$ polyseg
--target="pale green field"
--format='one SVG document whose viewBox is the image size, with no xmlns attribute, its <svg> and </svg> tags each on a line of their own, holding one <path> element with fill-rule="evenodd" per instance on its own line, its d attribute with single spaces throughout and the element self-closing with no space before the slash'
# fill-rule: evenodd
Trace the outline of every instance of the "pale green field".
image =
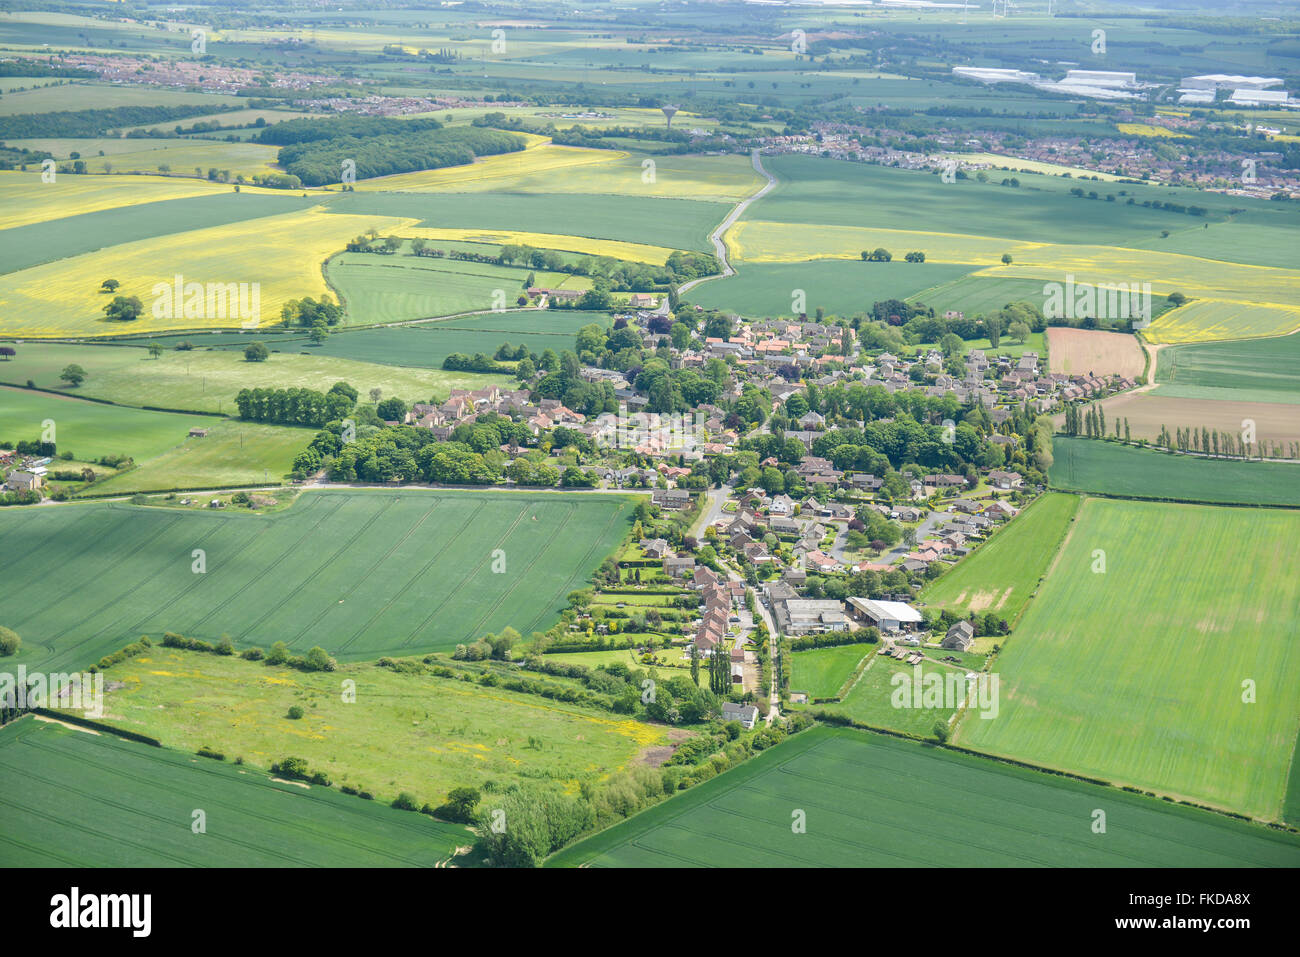
<svg viewBox="0 0 1300 957">
<path fill-rule="evenodd" d="M 137 467 L 118 474 L 92 487 L 95 494 L 147 492 L 174 489 L 215 487 L 239 484 L 277 484 L 290 472 L 294 457 L 307 446 L 317 430 L 230 420 L 211 419 L 202 424 L 210 433 L 205 437 L 183 437 L 179 444 L 157 456 L 141 462 L 137 457 Z"/>
<path fill-rule="evenodd" d="M 1300 532 L 1300 512 L 1285 510 L 1195 506 L 1089 499 L 1080 507 L 1074 532 L 993 669 L 1001 675 L 1001 709 L 996 720 L 963 719 L 956 740 L 967 746 L 1239 812 L 1264 820 L 1279 820 L 1298 725 L 1295 688 L 1300 687 L 1300 648 L 1295 639 L 1296 608 L 1300 606 L 1300 558 L 1290 544 Z"/>
<path fill-rule="evenodd" d="M 67 389 L 58 376 L 67 364 L 80 364 L 88 376 L 74 394 L 108 400 L 119 404 L 235 414 L 234 398 L 241 388 L 308 388 L 325 392 L 337 381 L 347 381 L 365 398 L 372 388 L 381 388 L 384 397 L 398 396 L 409 402 L 445 399 L 452 388 L 477 388 L 506 381 L 504 377 L 364 362 L 318 353 L 306 339 L 281 346 L 268 339 L 268 349 L 285 348 L 286 352 L 273 352 L 266 362 L 248 362 L 239 350 L 165 350 L 156 360 L 143 348 L 121 346 L 24 343 L 16 346 L 17 357 L 0 365 L 0 381 L 21 385 L 31 378 L 40 389 Z M 250 334 L 249 343 L 258 338 Z"/>
</svg>

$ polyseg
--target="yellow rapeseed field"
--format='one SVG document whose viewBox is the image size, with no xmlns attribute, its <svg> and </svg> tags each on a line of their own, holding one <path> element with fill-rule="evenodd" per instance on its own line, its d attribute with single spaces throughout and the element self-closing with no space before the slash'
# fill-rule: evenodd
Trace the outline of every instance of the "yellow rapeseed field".
<svg viewBox="0 0 1300 957">
<path fill-rule="evenodd" d="M 421 227 L 403 228 L 400 234 L 402 238 L 422 238 L 429 240 L 476 242 L 495 244 L 524 244 L 538 248 L 565 251 L 588 255 L 602 255 L 628 261 L 662 265 L 674 250 L 666 247 L 561 234 L 531 232 L 515 230 L 496 230 L 479 228 Z"/>
<path fill-rule="evenodd" d="M 1188 134 L 1178 132 L 1159 126 L 1141 123 L 1119 123 L 1115 126 L 1124 135 L 1161 138 L 1191 138 Z"/>
<path fill-rule="evenodd" d="M 53 183 L 42 182 L 39 167 L 26 171 L 0 171 L 0 229 L 7 229 L 107 209 L 232 191 L 233 186 L 191 178 L 138 175 L 80 175 L 57 173 Z M 266 190 L 245 186 L 242 190 L 283 195 L 283 191 Z"/>
<path fill-rule="evenodd" d="M 322 263 L 354 237 L 373 227 L 386 234 L 413 224 L 418 220 L 397 217 L 329 214 L 317 208 L 133 242 L 0 276 L 0 310 L 8 334 L 33 338 L 206 328 L 238 328 L 243 324 L 239 315 L 185 316 L 182 310 L 163 317 L 153 313 L 155 284 L 172 283 L 179 272 L 187 282 L 222 284 L 257 283 L 261 325 L 278 320 L 281 307 L 288 299 L 322 295 L 328 291 L 321 270 Z M 102 311 L 111 298 L 98 290 L 106 278 L 116 278 L 122 284 L 117 294 L 139 296 L 146 311 L 136 322 L 108 322 Z"/>
</svg>

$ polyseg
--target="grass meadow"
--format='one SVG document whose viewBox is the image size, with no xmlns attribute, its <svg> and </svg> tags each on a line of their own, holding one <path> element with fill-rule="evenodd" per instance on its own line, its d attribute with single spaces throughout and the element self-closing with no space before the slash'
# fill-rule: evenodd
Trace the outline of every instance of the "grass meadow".
<svg viewBox="0 0 1300 957">
<path fill-rule="evenodd" d="M 429 867 L 452 856 L 456 848 L 473 842 L 468 829 L 341 793 L 336 789 L 280 782 L 255 769 L 27 718 L 0 729 L 0 864 L 9 867 Z M 191 830 L 195 808 L 205 811 L 205 832 L 198 838 Z"/>
<path fill-rule="evenodd" d="M 1075 527 L 1053 569 L 995 663 L 1001 682 L 1001 709 L 996 720 L 963 719 L 956 734 L 959 743 L 988 752 L 1130 785 L 1272 821 L 1279 819 L 1298 727 L 1294 690 L 1300 682 L 1300 659 L 1294 639 L 1295 610 L 1300 599 L 1300 560 L 1288 545 L 1300 530 L 1300 512 L 1087 499 L 1080 508 Z"/>
<path fill-rule="evenodd" d="M 1205 812 L 904 740 L 852 730 L 819 727 L 804 732 L 740 766 L 556 854 L 546 866 L 639 867 L 1015 867 L 1296 866 L 1300 861 L 1300 839 Z M 1094 809 L 1106 809 L 1110 828 L 1103 841 L 1089 830 Z M 797 833 L 792 825 L 794 811 L 804 811 L 805 830 Z"/>
<path fill-rule="evenodd" d="M 635 499 L 630 496 L 408 489 L 305 491 L 291 508 L 265 515 L 233 510 L 196 512 L 120 504 L 75 504 L 0 513 L 0 579 L 6 583 L 5 620 L 24 640 L 18 661 L 45 668 L 85 666 L 143 634 L 157 636 L 168 630 L 214 641 L 227 634 L 240 648 L 283 640 L 299 653 L 318 644 L 343 661 L 442 651 L 511 625 L 525 635 L 554 623 L 569 591 L 580 586 L 626 533 Z M 205 571 L 195 572 L 195 549 L 203 550 Z M 504 559 L 504 572 L 493 573 L 494 559 Z"/>
<path fill-rule="evenodd" d="M 309 673 L 234 658 L 157 646 L 148 653 L 113 667 L 105 678 L 125 686 L 107 695 L 104 722 L 160 740 L 165 746 L 193 752 L 206 744 L 261 770 L 288 754 L 303 757 L 313 769 L 324 770 L 334 782 L 367 790 L 386 803 L 404 791 L 437 807 L 452 788 L 543 777 L 571 786 L 599 780 L 629 765 L 643 749 L 668 742 L 667 728 L 591 708 L 450 678 L 400 673 L 373 663 L 347 664 L 334 673 Z M 338 689 L 343 680 L 355 681 L 356 701 L 344 703 Z M 285 717 L 293 705 L 304 709 L 301 720 Z"/>
<path fill-rule="evenodd" d="M 241 388 L 307 388 L 325 392 L 337 381 L 347 381 L 365 398 L 373 387 L 381 389 L 384 397 L 397 396 L 409 402 L 445 399 L 452 388 L 477 388 L 507 381 L 505 377 L 401 367 L 412 363 L 359 361 L 350 357 L 349 343 L 360 342 L 359 333 L 332 337 L 321 347 L 306 340 L 259 336 L 255 333 L 236 338 L 227 349 L 203 349 L 204 338 L 190 339 L 200 348 L 179 351 L 169 348 L 154 360 L 144 348 L 151 339 L 134 340 L 131 347 L 27 342 L 16 346 L 17 357 L 0 365 L 0 381 L 20 385 L 31 379 L 37 387 L 128 405 L 235 414 L 235 397 Z M 264 341 L 273 352 L 267 361 L 246 362 L 241 349 L 254 340 Z M 78 364 L 87 372 L 87 379 L 74 391 L 58 378 L 67 364 Z M 498 337 L 487 353 L 493 353 L 501 341 Z M 571 337 L 561 341 L 571 346 Z"/>
<path fill-rule="evenodd" d="M 790 684 L 791 691 L 807 693 L 810 698 L 827 698 L 836 696 L 865 656 L 875 653 L 877 646 L 866 644 L 853 644 L 826 648 L 812 649 L 790 653 L 792 666 Z"/>
</svg>

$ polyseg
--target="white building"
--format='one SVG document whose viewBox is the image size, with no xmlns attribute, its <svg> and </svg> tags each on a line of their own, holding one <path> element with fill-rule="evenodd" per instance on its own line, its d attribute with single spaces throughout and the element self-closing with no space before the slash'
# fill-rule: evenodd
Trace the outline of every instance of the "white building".
<svg viewBox="0 0 1300 957">
<path fill-rule="evenodd" d="M 924 620 L 920 612 L 905 602 L 885 601 L 854 597 L 849 597 L 847 601 L 855 616 L 886 632 L 904 630 L 912 630 Z"/>
</svg>

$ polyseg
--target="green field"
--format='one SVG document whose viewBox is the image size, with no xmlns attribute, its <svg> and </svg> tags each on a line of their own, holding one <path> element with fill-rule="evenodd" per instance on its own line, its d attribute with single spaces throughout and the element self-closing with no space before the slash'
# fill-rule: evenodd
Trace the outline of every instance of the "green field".
<svg viewBox="0 0 1300 957">
<path fill-rule="evenodd" d="M 868 311 L 874 302 L 889 299 L 905 299 L 931 287 L 947 283 L 969 272 L 969 267 L 958 265 L 921 264 L 904 263 L 900 251 L 895 262 L 873 263 L 833 260 L 802 263 L 752 263 L 743 265 L 734 276 L 710 281 L 689 292 L 686 298 L 705 307 L 731 310 L 746 316 L 794 316 L 792 301 L 796 290 L 804 290 L 805 312 L 812 316 L 820 306 L 829 315 L 848 316 Z"/>
<path fill-rule="evenodd" d="M 93 494 L 120 494 L 192 488 L 214 488 L 238 485 L 277 484 L 290 474 L 295 456 L 303 451 L 316 433 L 315 429 L 262 424 L 230 419 L 217 419 L 203 423 L 209 431 L 205 437 L 184 437 L 177 446 L 143 462 L 137 460 L 136 467 L 113 476 L 93 486 Z"/>
<path fill-rule="evenodd" d="M 1300 332 L 1288 336 L 1169 346 L 1160 351 L 1156 371 L 1159 394 L 1194 399 L 1223 399 L 1260 402 L 1300 403 Z"/>
<path fill-rule="evenodd" d="M 1050 484 L 1056 488 L 1135 498 L 1166 499 L 1229 504 L 1300 505 L 1300 465 L 1288 462 L 1246 461 L 1177 454 L 1102 441 L 1056 436 L 1053 445 L 1054 461 L 1049 473 Z"/>
<path fill-rule="evenodd" d="M 213 194 L 145 202 L 92 211 L 78 209 L 80 197 L 72 192 L 63 204 L 49 209 L 50 219 L 0 231 L 0 273 L 7 273 L 125 243 L 171 235 L 189 230 L 220 226 L 303 209 L 312 202 L 297 195 L 281 196 L 255 192 L 216 192 L 212 186 Z M 88 189 L 104 183 L 99 177 L 73 181 L 72 186 Z M 147 188 L 159 188 L 159 180 L 150 178 Z M 174 184 L 178 190 L 189 187 L 185 181 Z M 195 184 L 195 191 L 206 192 L 205 188 Z M 42 193 L 32 199 L 47 200 Z M 129 184 L 131 177 L 120 180 Z"/>
<path fill-rule="evenodd" d="M 503 191 L 492 193 L 439 193 L 435 194 L 360 192 L 342 194 L 330 201 L 329 210 L 336 213 L 416 217 L 422 226 L 517 230 L 528 232 L 562 232 L 573 235 L 662 246 L 672 249 L 713 251 L 706 237 L 729 213 L 731 204 L 688 199 L 663 199 L 644 196 L 516 193 Z"/>
<path fill-rule="evenodd" d="M 90 461 L 108 455 L 123 454 L 133 457 L 138 463 L 160 455 L 183 441 L 191 427 L 212 427 L 217 420 L 208 416 L 167 413 L 115 406 L 45 393 L 0 387 L 0 441 L 34 441 L 47 434 L 46 421 L 53 421 L 53 438 L 60 452 L 71 451 L 79 461 Z"/>
<path fill-rule="evenodd" d="M 396 396 L 410 402 L 444 401 L 452 388 L 474 389 L 507 382 L 507 377 L 424 369 L 396 368 L 407 363 L 381 363 L 352 359 L 348 345 L 358 333 L 330 338 L 319 348 L 305 339 L 289 339 L 280 335 L 250 335 L 174 337 L 158 338 L 166 350 L 155 360 L 144 347 L 155 339 L 132 340 L 132 347 L 122 346 L 25 343 L 15 346 L 17 357 L 0 365 L 0 381 L 22 386 L 30 379 L 40 388 L 111 401 L 123 405 L 236 414 L 235 396 L 243 388 L 307 388 L 325 392 L 337 381 L 349 382 L 365 398 L 373 387 L 381 389 L 384 397 Z M 58 378 L 69 363 L 79 364 L 88 374 L 83 384 L 72 390 Z M 246 362 L 241 351 L 254 340 L 263 341 L 273 353 L 265 362 Z M 172 345 L 181 340 L 193 342 L 194 350 L 175 350 Z M 232 343 L 223 349 L 202 348 L 218 339 Z M 572 349 L 571 337 L 561 341 Z"/>
<path fill-rule="evenodd" d="M 584 277 L 529 268 L 406 255 L 344 253 L 329 260 L 325 276 L 347 308 L 349 325 L 371 325 L 492 310 L 496 302 L 513 309 L 531 274 L 538 287 L 586 290 L 591 282 Z"/>
<path fill-rule="evenodd" d="M 541 777 L 575 786 L 584 781 L 594 783 L 630 764 L 644 748 L 667 743 L 666 728 L 597 709 L 450 678 L 401 673 L 368 662 L 342 665 L 335 673 L 310 673 L 206 653 L 158 647 L 112 668 L 105 678 L 126 686 L 107 694 L 103 721 L 191 753 L 206 745 L 263 770 L 287 754 L 303 757 L 311 768 L 325 771 L 336 784 L 349 784 L 388 802 L 404 791 L 438 807 L 454 787 L 481 787 L 490 779 L 502 784 Z M 356 702 L 343 702 L 339 689 L 343 680 L 355 681 Z M 295 704 L 305 711 L 302 719 L 287 719 L 286 712 Z M 552 684 L 568 684 L 562 679 L 547 679 Z"/>
<path fill-rule="evenodd" d="M 924 603 L 949 609 L 964 615 L 972 611 L 981 613 L 996 612 L 1012 624 L 1017 619 L 1056 555 L 1079 506 L 1078 496 L 1048 493 L 1027 507 L 983 544 L 923 590 L 920 597 Z"/>
<path fill-rule="evenodd" d="M 321 787 L 306 788 L 273 781 L 264 772 L 100 734 L 83 733 L 27 717 L 0 730 L 0 865 L 7 867 L 369 867 L 431 866 L 452 856 L 456 847 L 472 843 L 472 835 L 464 828 Z M 192 832 L 195 809 L 205 812 L 205 834 Z"/>
<path fill-rule="evenodd" d="M 997 720 L 962 719 L 956 739 L 967 746 L 1220 807 L 1266 820 L 1279 819 L 1298 727 L 1295 690 L 1300 684 L 1300 648 L 1293 639 L 1300 592 L 1300 560 L 1291 545 L 1300 529 L 1300 512 L 1087 499 L 1079 509 L 1073 534 L 995 665 L 1001 676 L 1001 708 Z M 1243 683 L 1254 682 L 1257 703 L 1244 703 Z"/>
<path fill-rule="evenodd" d="M 1197 810 L 890 737 L 825 727 L 808 730 L 742 765 L 553 856 L 547 866 L 642 867 L 1013 867 L 1300 866 L 1300 839 Z M 1091 832 L 1094 810 L 1107 813 L 1107 833 Z M 794 812 L 806 813 L 806 833 L 793 833 Z"/>
<path fill-rule="evenodd" d="M 1024 241 L 1054 243 L 1063 242 L 1062 224 L 1068 224 L 1068 243 L 1130 246 L 1148 239 L 1152 248 L 1176 252 L 1159 243 L 1161 231 L 1199 230 L 1208 220 L 1211 232 L 1228 218 L 1230 207 L 1249 206 L 1246 218 L 1250 225 L 1238 231 L 1239 239 L 1257 224 L 1295 229 L 1296 213 L 1266 202 L 1252 202 L 1205 192 L 1149 185 L 1087 183 L 1084 188 L 1112 194 L 1125 189 L 1126 197 L 1113 203 L 1072 197 L 1068 191 L 1080 184 L 1074 179 L 1020 172 L 1020 188 L 1000 187 L 1000 175 L 985 185 L 971 179 L 944 184 L 938 176 L 924 172 L 800 155 L 765 156 L 764 165 L 779 179 L 779 186 L 745 212 L 748 220 L 904 229 L 979 236 L 1002 236 Z M 1205 220 L 1140 205 L 1145 200 L 1200 204 L 1210 210 Z M 1237 261 L 1257 263 L 1252 241 L 1251 254 Z M 1219 243 L 1220 256 L 1232 252 Z M 1126 205 L 1127 196 L 1137 199 L 1135 206 Z"/>
<path fill-rule="evenodd" d="M 844 684 L 852 675 L 863 657 L 876 651 L 877 645 L 854 644 L 795 652 L 791 653 L 791 667 L 790 690 L 807 693 L 810 699 L 836 697 Z"/>
<path fill-rule="evenodd" d="M 234 510 L 196 512 L 120 504 L 73 504 L 24 510 L 6 509 L 0 516 L 0 579 L 6 583 L 5 621 L 24 638 L 19 660 L 44 667 L 88 665 L 140 635 L 170 631 L 215 640 L 227 633 L 240 647 L 284 641 L 299 652 L 319 644 L 343 661 L 444 650 L 511 625 L 524 634 L 553 624 L 568 592 L 579 586 L 625 534 L 635 499 L 630 496 L 411 489 L 398 491 L 328 490 L 305 492 L 291 508 L 263 516 Z M 194 549 L 204 550 L 206 572 L 193 571 Z M 492 572 L 495 550 L 505 558 L 505 572 Z"/>
<path fill-rule="evenodd" d="M 842 715 L 862 724 L 928 737 L 932 735 L 936 721 L 950 722 L 957 708 L 948 706 L 926 707 L 916 701 L 916 706 L 896 707 L 894 703 L 895 692 L 901 690 L 902 674 L 911 689 L 917 688 L 914 666 L 883 656 L 877 655 L 841 702 L 824 706 L 824 710 Z M 965 675 L 965 670 L 927 661 L 916 667 L 921 669 L 922 692 L 925 675 L 933 672 L 948 680 L 949 673 Z"/>
</svg>

